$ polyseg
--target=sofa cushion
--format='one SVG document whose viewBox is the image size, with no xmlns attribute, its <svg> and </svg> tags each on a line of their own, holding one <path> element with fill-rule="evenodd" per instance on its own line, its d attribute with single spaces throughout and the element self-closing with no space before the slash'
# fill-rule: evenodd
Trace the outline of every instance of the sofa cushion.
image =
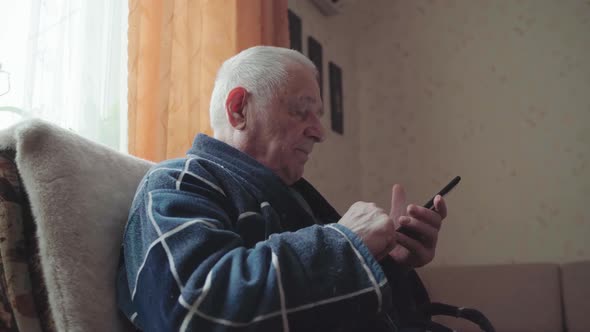
<svg viewBox="0 0 590 332">
<path fill-rule="evenodd" d="M 438 267 L 426 268 L 418 271 L 423 280 L 433 302 L 440 302 L 479 310 L 490 319 L 497 331 L 508 332 L 554 332 L 563 330 L 563 322 L 561 310 L 559 271 L 558 265 L 550 264 L 508 264 L 502 265 L 448 267 Z M 435 321 L 440 322 L 459 331 L 481 331 L 475 324 L 461 319 L 436 317 Z"/>
<path fill-rule="evenodd" d="M 590 261 L 582 262 L 570 263 L 562 265 L 562 288 L 565 318 L 567 327 L 569 332 L 585 332 L 590 331 Z"/>
<path fill-rule="evenodd" d="M 47 290 L 50 310 L 58 331 L 125 331 L 124 321 L 120 320 L 116 303 L 115 283 L 121 243 L 129 208 L 139 181 L 149 168 L 151 163 L 118 152 L 83 138 L 71 132 L 38 120 L 34 120 L 21 123 L 0 133 L 0 148 L 16 150 L 16 163 L 29 199 L 37 229 L 40 263 Z"/>
</svg>

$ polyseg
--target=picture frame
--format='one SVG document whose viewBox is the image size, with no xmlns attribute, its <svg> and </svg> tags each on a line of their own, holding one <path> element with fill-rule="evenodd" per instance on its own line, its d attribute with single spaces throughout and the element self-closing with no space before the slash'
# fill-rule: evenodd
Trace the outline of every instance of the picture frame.
<svg viewBox="0 0 590 332">
<path fill-rule="evenodd" d="M 343 102 L 342 79 L 342 71 L 340 67 L 332 62 L 329 62 L 329 81 L 330 93 L 331 127 L 333 131 L 343 136 L 343 110 Z"/>
<path fill-rule="evenodd" d="M 313 62 L 317 69 L 319 74 L 319 80 L 320 94 L 323 100 L 323 62 L 322 47 L 320 43 L 315 39 L 309 35 L 308 40 L 308 55 L 309 59 Z"/>
<path fill-rule="evenodd" d="M 290 41 L 290 48 L 294 50 L 298 51 L 302 53 L 303 52 L 302 47 L 302 23 L 300 17 L 290 10 L 288 10 L 288 21 Z"/>
</svg>

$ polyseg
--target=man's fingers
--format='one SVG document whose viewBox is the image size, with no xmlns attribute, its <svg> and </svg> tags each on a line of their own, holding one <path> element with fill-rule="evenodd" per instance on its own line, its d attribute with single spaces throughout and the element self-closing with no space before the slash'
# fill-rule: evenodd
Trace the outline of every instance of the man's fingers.
<svg viewBox="0 0 590 332">
<path fill-rule="evenodd" d="M 393 240 L 395 241 L 391 241 L 384 251 L 378 256 L 376 257 L 378 261 L 388 256 L 391 251 L 397 246 L 397 241 Z"/>
<path fill-rule="evenodd" d="M 434 248 L 436 245 L 438 237 L 438 230 L 431 225 L 414 218 L 405 216 L 401 216 L 399 220 L 399 224 L 405 227 L 410 229 L 416 233 L 420 234 L 420 238 L 416 239 L 426 248 Z"/>
<path fill-rule="evenodd" d="M 437 212 L 442 218 L 442 219 L 446 218 L 447 214 L 447 210 L 446 203 L 442 196 L 438 195 L 437 195 L 434 200 L 434 205 L 435 209 Z"/>
<path fill-rule="evenodd" d="M 420 261 L 428 261 L 428 250 L 418 241 L 402 233 L 398 233 L 397 240 L 397 244 L 402 246 L 414 255 L 418 256 Z"/>
<path fill-rule="evenodd" d="M 406 204 L 406 196 L 404 188 L 400 184 L 395 184 L 392 189 L 392 194 L 390 216 L 391 220 L 397 221 L 399 217 L 405 214 Z"/>
<path fill-rule="evenodd" d="M 410 216 L 426 223 L 438 230 L 441 228 L 441 222 L 443 217 L 439 213 L 423 207 L 414 204 L 408 205 L 407 211 Z M 445 215 L 446 213 L 446 207 L 445 209 Z M 444 206 L 444 201 L 443 204 Z"/>
</svg>

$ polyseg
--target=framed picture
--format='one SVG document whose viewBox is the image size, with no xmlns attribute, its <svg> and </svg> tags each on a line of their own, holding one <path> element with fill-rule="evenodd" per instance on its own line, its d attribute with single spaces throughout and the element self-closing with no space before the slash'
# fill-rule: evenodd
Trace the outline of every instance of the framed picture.
<svg viewBox="0 0 590 332">
<path fill-rule="evenodd" d="M 298 51 L 302 53 L 302 28 L 301 19 L 295 13 L 288 9 L 288 21 L 290 41 L 290 48 Z"/>
<path fill-rule="evenodd" d="M 342 72 L 340 67 L 333 63 L 329 61 L 329 81 L 330 93 L 331 115 L 331 127 L 333 131 L 342 135 L 343 135 L 343 104 L 342 81 Z"/>
<path fill-rule="evenodd" d="M 323 68 L 322 51 L 322 47 L 320 43 L 311 36 L 308 39 L 308 56 L 310 60 L 314 63 L 319 73 L 319 84 L 321 97 L 323 98 Z"/>
</svg>

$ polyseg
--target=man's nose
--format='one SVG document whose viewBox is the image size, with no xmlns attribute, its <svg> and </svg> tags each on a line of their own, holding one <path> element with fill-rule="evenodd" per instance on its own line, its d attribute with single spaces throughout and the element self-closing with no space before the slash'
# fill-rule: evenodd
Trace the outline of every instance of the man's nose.
<svg viewBox="0 0 590 332">
<path fill-rule="evenodd" d="M 305 131 L 305 135 L 312 138 L 313 139 L 318 143 L 322 142 L 325 140 L 326 136 L 326 132 L 321 120 L 318 116 L 314 114 L 314 115 L 309 118 L 311 118 L 311 122 Z"/>
</svg>

